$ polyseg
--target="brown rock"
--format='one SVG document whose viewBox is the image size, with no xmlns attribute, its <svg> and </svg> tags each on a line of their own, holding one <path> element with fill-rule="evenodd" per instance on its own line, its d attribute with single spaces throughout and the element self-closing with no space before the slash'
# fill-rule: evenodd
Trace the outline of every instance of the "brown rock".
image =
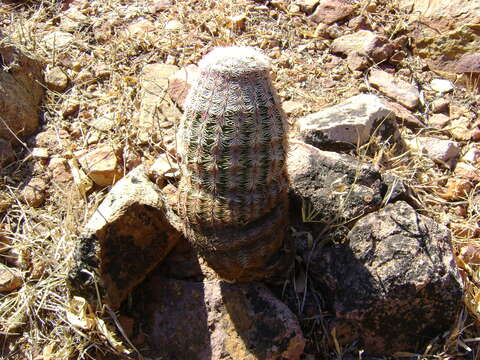
<svg viewBox="0 0 480 360">
<path fill-rule="evenodd" d="M 314 22 L 319 23 L 331 24 L 348 16 L 355 10 L 355 6 L 345 0 L 320 0 L 319 4 L 312 15 L 310 17 Z"/>
<path fill-rule="evenodd" d="M 239 359 L 292 359 L 300 359 L 305 345 L 305 340 L 297 320 L 287 306 L 274 297 L 266 287 L 258 283 L 230 284 L 220 281 L 192 282 L 168 279 L 158 276 L 149 281 L 148 286 L 151 297 L 144 300 L 147 302 L 146 309 L 152 328 L 150 339 L 157 356 L 168 359 L 230 360 Z"/>
<path fill-rule="evenodd" d="M 15 160 L 15 153 L 10 142 L 4 139 L 0 138 L 0 167 L 6 166 L 7 165 L 11 162 Z"/>
<path fill-rule="evenodd" d="M 457 268 L 452 250 L 450 233 L 445 227 L 422 215 L 417 214 L 413 208 L 404 201 L 387 205 L 384 209 L 361 218 L 348 233 L 347 241 L 341 244 L 321 249 L 311 262 L 312 275 L 325 287 L 324 297 L 337 316 L 336 329 L 342 329 L 352 337 L 358 338 L 366 354 L 386 356 L 400 351 L 417 352 L 432 339 L 439 336 L 452 327 L 463 305 L 463 285 Z"/>
<path fill-rule="evenodd" d="M 433 101 L 431 105 L 432 111 L 434 113 L 441 113 L 448 112 L 449 107 L 450 103 L 449 100 L 441 98 Z"/>
<path fill-rule="evenodd" d="M 0 70 L 0 113 L 2 117 L 0 124 L 0 137 L 11 141 L 15 141 L 15 136 L 24 138 L 32 134 L 37 128 L 39 124 L 39 106 L 44 93 L 42 68 L 38 62 L 22 54 L 16 49 L 12 47 L 4 47 L 0 46 L 0 57 L 2 60 L 2 67 Z"/>
<path fill-rule="evenodd" d="M 53 129 L 49 129 L 38 133 L 35 137 L 35 145 L 38 147 L 46 148 L 53 153 L 59 152 L 65 149 L 66 145 L 70 136 L 68 132 L 62 129 L 57 130 Z"/>
<path fill-rule="evenodd" d="M 466 54 L 461 57 L 458 61 L 456 65 L 456 73 L 479 74 L 480 72 L 480 53 L 474 53 L 472 54 Z"/>
<path fill-rule="evenodd" d="M 70 98 L 63 103 L 61 111 L 64 118 L 66 118 L 77 113 L 78 112 L 80 107 L 80 103 L 78 99 Z"/>
<path fill-rule="evenodd" d="M 442 129 L 443 128 L 450 122 L 450 117 L 444 114 L 439 113 L 435 114 L 434 114 L 428 118 L 428 124 L 433 127 L 438 129 Z"/>
<path fill-rule="evenodd" d="M 110 145 L 106 145 L 85 153 L 75 153 L 81 166 L 85 172 L 97 185 L 104 186 L 108 186 L 113 184 L 123 176 L 123 172 L 120 166 L 116 154 Z"/>
<path fill-rule="evenodd" d="M 198 66 L 193 64 L 190 64 L 171 75 L 168 80 L 168 92 L 172 100 L 178 104 L 182 109 L 186 97 L 192 85 L 196 80 L 199 75 Z"/>
<path fill-rule="evenodd" d="M 472 139 L 472 135 L 471 122 L 467 117 L 461 116 L 461 117 L 452 121 L 451 122 L 451 126 L 448 128 L 451 134 L 455 140 L 463 141 L 467 141 Z"/>
<path fill-rule="evenodd" d="M 480 182 L 480 169 L 476 166 L 475 165 L 463 162 L 458 162 L 455 168 L 454 175 L 460 178 L 468 180 L 474 183 Z"/>
<path fill-rule="evenodd" d="M 41 206 L 45 200 L 46 194 L 47 185 L 45 181 L 41 178 L 32 178 L 25 187 L 22 192 L 22 197 L 25 202 L 29 205 L 35 208 Z"/>
<path fill-rule="evenodd" d="M 392 98 L 409 109 L 415 109 L 419 104 L 419 92 L 417 87 L 402 80 L 384 71 L 378 70 L 374 70 L 370 73 L 369 80 L 370 84 L 389 97 Z"/>
<path fill-rule="evenodd" d="M 467 70 L 474 70 L 478 64 L 478 50 L 480 46 L 480 36 L 477 29 L 470 24 L 480 24 L 480 5 L 477 1 L 461 0 L 440 0 L 434 1 L 421 0 L 414 1 L 409 21 L 413 30 L 412 35 L 414 54 L 425 58 L 430 68 L 438 72 L 451 80 L 458 80 L 455 75 L 461 73 L 474 73 Z M 399 3 L 412 2 L 409 0 L 403 0 Z"/>
<path fill-rule="evenodd" d="M 48 69 L 45 73 L 45 83 L 49 89 L 54 91 L 61 92 L 65 90 L 68 85 L 68 78 L 67 76 L 60 67 L 54 67 Z"/>
<path fill-rule="evenodd" d="M 356 33 L 342 36 L 333 41 L 330 48 L 332 52 L 342 53 L 343 54 L 348 55 L 352 53 L 356 53 L 360 55 L 371 59 L 375 62 L 379 62 L 387 59 L 393 54 L 393 47 L 387 38 L 384 37 L 367 30 L 358 30 Z"/>
<path fill-rule="evenodd" d="M 166 210 L 160 189 L 146 177 L 143 166 L 139 166 L 118 182 L 112 189 L 90 219 L 75 252 L 75 264 L 69 275 L 70 284 L 74 291 L 94 301 L 96 297 L 95 282 L 99 282 L 106 301 L 116 309 L 136 285 L 142 282 L 150 271 L 161 262 L 178 241 L 180 234 L 174 230 L 167 220 L 165 214 Z"/>
<path fill-rule="evenodd" d="M 52 172 L 53 182 L 60 185 L 68 183 L 72 181 L 72 176 L 71 174 L 65 158 L 52 158 L 49 163 L 48 167 Z"/>
<path fill-rule="evenodd" d="M 141 19 L 136 21 L 132 24 L 128 26 L 127 31 L 127 36 L 133 39 L 135 39 L 139 40 L 148 38 L 152 36 L 154 31 L 156 30 L 155 25 L 150 21 L 144 18 Z"/>
<path fill-rule="evenodd" d="M 318 0 L 300 0 L 295 2 L 300 8 L 300 10 L 308 15 L 309 15 L 313 12 L 320 1 Z"/>
<path fill-rule="evenodd" d="M 412 151 L 427 155 L 429 157 L 433 160 L 446 164 L 448 164 L 452 168 L 456 162 L 460 151 L 460 148 L 457 142 L 449 140 L 440 139 L 432 137 L 418 136 L 410 140 L 407 140 L 407 144 L 411 151 Z"/>
<path fill-rule="evenodd" d="M 285 101 L 282 103 L 282 107 L 285 113 L 288 115 L 296 114 L 304 110 L 304 105 L 303 103 L 298 101 L 288 100 L 289 101 Z"/>
<path fill-rule="evenodd" d="M 405 126 L 413 128 L 424 127 L 423 121 L 421 121 L 407 109 L 403 106 L 397 103 L 385 100 L 384 103 L 390 108 L 398 123 Z"/>
<path fill-rule="evenodd" d="M 367 58 L 355 52 L 348 54 L 347 59 L 347 65 L 351 71 L 365 70 L 367 67 L 368 69 L 369 62 Z"/>
<path fill-rule="evenodd" d="M 169 101 L 168 90 L 169 85 L 168 80 L 171 75 L 178 71 L 178 67 L 174 65 L 160 64 L 149 64 L 144 67 L 140 78 L 141 94 L 140 114 L 138 120 L 138 138 L 141 142 L 156 141 L 160 142 L 169 152 L 175 148 L 175 126 L 181 115 Z"/>
<path fill-rule="evenodd" d="M 0 264 L 0 292 L 10 292 L 20 287 L 23 283 L 22 275 L 18 270 L 10 268 L 1 263 Z"/>
<path fill-rule="evenodd" d="M 159 156 L 151 166 L 147 169 L 147 174 L 151 180 L 161 187 L 165 186 L 165 180 L 169 178 L 171 179 L 176 178 L 180 175 L 178 162 L 176 160 L 173 156 L 167 153 L 164 153 Z"/>
</svg>

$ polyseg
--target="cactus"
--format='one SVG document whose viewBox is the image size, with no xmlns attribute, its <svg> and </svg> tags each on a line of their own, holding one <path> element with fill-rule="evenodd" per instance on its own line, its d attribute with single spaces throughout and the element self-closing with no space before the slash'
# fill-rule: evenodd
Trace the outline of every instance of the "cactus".
<svg viewBox="0 0 480 360">
<path fill-rule="evenodd" d="M 246 281 L 270 276 L 288 264 L 286 245 L 288 198 L 288 186 L 285 166 L 286 146 L 286 121 L 277 96 L 271 83 L 269 59 L 255 49 L 248 47 L 226 47 L 213 50 L 199 62 L 200 76 L 189 92 L 185 104 L 185 111 L 177 136 L 177 146 L 181 161 L 180 165 L 181 173 L 176 211 L 182 224 L 182 231 L 209 264 L 222 278 L 232 281 Z"/>
</svg>

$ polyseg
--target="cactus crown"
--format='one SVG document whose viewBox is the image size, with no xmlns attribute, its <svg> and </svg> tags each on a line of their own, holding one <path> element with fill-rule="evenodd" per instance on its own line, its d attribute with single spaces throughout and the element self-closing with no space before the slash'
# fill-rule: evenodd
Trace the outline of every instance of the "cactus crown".
<svg viewBox="0 0 480 360">
<path fill-rule="evenodd" d="M 179 152 L 182 156 L 181 165 L 182 176 L 179 187 L 179 197 L 178 210 L 180 216 L 191 225 L 203 229 L 245 224 L 255 220 L 268 213 L 286 196 L 287 186 L 285 171 L 285 143 L 286 121 L 269 76 L 270 64 L 268 58 L 253 48 L 245 47 L 227 47 L 216 49 L 207 55 L 199 64 L 201 73 L 197 82 L 191 89 L 185 103 L 185 112 L 181 122 L 178 136 Z"/>
</svg>

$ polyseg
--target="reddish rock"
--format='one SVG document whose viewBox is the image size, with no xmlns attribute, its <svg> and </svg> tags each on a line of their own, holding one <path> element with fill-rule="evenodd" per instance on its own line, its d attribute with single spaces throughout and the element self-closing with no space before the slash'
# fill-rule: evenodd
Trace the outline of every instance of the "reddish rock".
<svg viewBox="0 0 480 360">
<path fill-rule="evenodd" d="M 415 352 L 422 351 L 424 345 L 451 328 L 463 306 L 463 284 L 459 275 L 451 245 L 451 236 L 447 228 L 418 213 L 404 201 L 387 205 L 384 209 L 361 218 L 350 231 L 345 242 L 318 250 L 312 259 L 310 267 L 313 277 L 322 284 L 327 305 L 335 312 L 337 335 L 341 332 L 352 338 L 357 338 L 366 354 L 386 356 L 399 352 Z"/>
<path fill-rule="evenodd" d="M 196 80 L 199 74 L 198 65 L 190 64 L 183 68 L 178 71 L 169 77 L 168 92 L 172 100 L 176 102 L 179 106 L 183 108 L 184 101 L 192 85 Z"/>
<path fill-rule="evenodd" d="M 466 54 L 461 57 L 458 61 L 456 65 L 456 73 L 479 74 L 480 72 L 480 53 L 474 53 L 472 54 Z"/>
<path fill-rule="evenodd" d="M 359 54 L 361 56 L 372 59 L 375 62 L 379 62 L 387 59 L 393 54 L 393 47 L 387 38 L 384 37 L 367 30 L 360 30 L 355 33 L 339 37 L 333 41 L 330 48 L 332 52 L 341 53 L 347 55 L 355 53 Z"/>
<path fill-rule="evenodd" d="M 74 292 L 95 301 L 96 297 L 95 284 L 98 283 L 105 301 L 116 309 L 128 295 L 165 257 L 175 245 L 180 238 L 180 234 L 174 229 L 166 219 L 164 201 L 160 189 L 147 178 L 144 168 L 139 166 L 122 179 L 115 185 L 89 220 L 75 252 L 75 263 L 69 274 L 69 282 Z"/>
<path fill-rule="evenodd" d="M 68 78 L 64 71 L 60 67 L 56 66 L 58 67 L 48 68 L 45 74 L 45 83 L 49 89 L 54 91 L 61 92 L 65 90 L 68 85 Z"/>
<path fill-rule="evenodd" d="M 0 113 L 3 120 L 0 124 L 0 137 L 10 141 L 16 141 L 16 137 L 24 138 L 30 135 L 36 130 L 40 123 L 39 113 L 40 109 L 40 104 L 44 93 L 42 68 L 40 64 L 31 58 L 24 55 L 18 50 L 12 47 L 4 47 L 0 46 L 0 56 L 2 66 L 0 69 Z"/>
<path fill-rule="evenodd" d="M 384 71 L 378 70 L 374 70 L 370 73 L 369 80 L 370 84 L 389 97 L 395 100 L 409 109 L 415 109 L 419 104 L 419 92 L 417 87 L 402 80 Z"/>
<path fill-rule="evenodd" d="M 444 114 L 439 113 L 431 115 L 428 119 L 428 123 L 430 127 L 431 126 L 435 128 L 440 129 L 444 128 L 450 121 L 450 117 Z"/>
<path fill-rule="evenodd" d="M 314 22 L 319 23 L 331 24 L 348 16 L 354 11 L 355 8 L 356 7 L 349 2 L 345 0 L 321 0 L 314 12 L 310 17 Z"/>
<path fill-rule="evenodd" d="M 77 153 L 78 160 L 82 168 L 92 181 L 101 186 L 108 186 L 113 184 L 123 176 L 123 172 L 120 166 L 116 154 L 110 145 L 106 145 L 85 153 Z"/>
<path fill-rule="evenodd" d="M 475 165 L 463 162 L 459 162 L 456 166 L 455 168 L 454 175 L 460 178 L 466 179 L 472 182 L 472 183 L 476 183 L 480 182 L 480 169 L 476 166 Z"/>
<path fill-rule="evenodd" d="M 66 131 L 62 129 L 57 130 L 55 129 L 49 129 L 38 133 L 35 136 L 35 141 L 34 139 L 35 146 L 49 149 L 53 153 L 57 153 L 63 151 L 66 147 L 69 142 L 70 134 Z"/>
<path fill-rule="evenodd" d="M 41 178 L 32 178 L 25 187 L 22 192 L 22 197 L 25 202 L 29 205 L 35 208 L 41 206 L 45 200 L 46 194 L 47 185 L 45 181 Z"/>
<path fill-rule="evenodd" d="M 418 136 L 406 142 L 411 151 L 417 152 L 421 154 L 425 154 L 433 160 L 449 165 L 451 167 L 453 167 L 458 157 L 460 150 L 458 143 L 454 141 L 435 138 L 433 137 Z"/>
<path fill-rule="evenodd" d="M 424 127 L 423 121 L 421 121 L 407 109 L 403 106 L 397 103 L 384 100 L 385 105 L 390 108 L 398 123 L 405 126 L 413 128 Z"/>
<path fill-rule="evenodd" d="M 67 164 L 67 160 L 64 158 L 52 158 L 49 163 L 48 167 L 52 173 L 53 182 L 59 185 L 64 185 L 72 181 L 73 177 Z"/>
<path fill-rule="evenodd" d="M 220 281 L 193 282 L 167 279 L 159 276 L 151 279 L 147 285 L 146 309 L 152 329 L 150 340 L 157 356 L 168 359 L 230 360 L 239 359 L 289 359 L 293 360 L 300 359 L 305 345 L 305 341 L 297 319 L 287 306 L 281 302 L 265 287 L 259 283 L 230 284 Z"/>
</svg>

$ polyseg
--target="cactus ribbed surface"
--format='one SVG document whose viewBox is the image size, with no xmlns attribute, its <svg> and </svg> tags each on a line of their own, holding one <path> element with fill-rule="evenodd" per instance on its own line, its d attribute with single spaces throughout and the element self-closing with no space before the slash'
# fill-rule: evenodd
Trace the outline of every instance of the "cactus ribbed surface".
<svg viewBox="0 0 480 360">
<path fill-rule="evenodd" d="M 211 266 L 223 278 L 233 281 L 249 280 L 269 276 L 286 261 L 283 252 L 286 235 L 288 203 L 287 195 L 288 187 L 285 165 L 286 147 L 286 121 L 270 78 L 270 63 L 267 57 L 251 47 L 228 47 L 214 49 L 199 62 L 200 76 L 191 89 L 185 103 L 185 111 L 177 136 L 179 154 L 181 158 L 181 178 L 179 186 L 177 213 L 182 221 L 184 233 Z"/>
</svg>

